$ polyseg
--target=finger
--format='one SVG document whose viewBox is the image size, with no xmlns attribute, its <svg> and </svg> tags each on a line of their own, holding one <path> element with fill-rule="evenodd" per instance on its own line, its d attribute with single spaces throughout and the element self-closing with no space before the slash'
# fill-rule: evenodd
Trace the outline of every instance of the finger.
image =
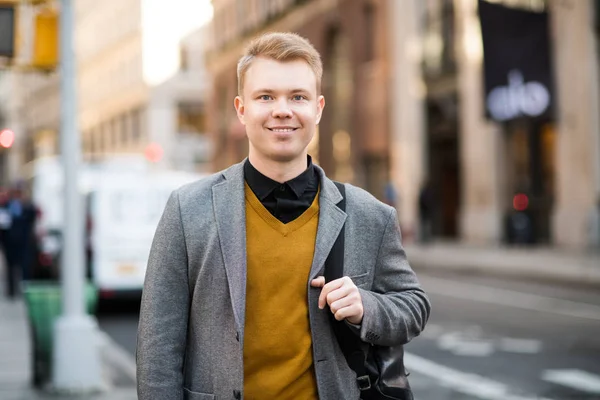
<svg viewBox="0 0 600 400">
<path fill-rule="evenodd" d="M 354 283 L 349 277 L 346 276 L 339 279 L 342 285 L 337 289 L 330 292 L 327 296 L 327 303 L 331 306 L 332 303 L 348 295 L 354 291 L 358 294 L 358 289 Z"/>
<path fill-rule="evenodd" d="M 348 320 L 356 320 L 358 323 L 359 317 L 362 317 L 363 310 L 362 309 L 362 305 L 354 303 L 352 305 L 342 308 L 335 313 L 334 316 L 336 320 L 341 321 L 345 319 Z"/>
<path fill-rule="evenodd" d="M 329 305 L 331 312 L 334 314 L 340 310 L 346 307 L 348 307 L 354 304 L 357 300 L 357 298 L 353 298 L 353 296 L 345 296 L 335 301 Z"/>
<path fill-rule="evenodd" d="M 320 309 L 323 309 L 325 305 L 327 302 L 327 297 L 329 293 L 337 289 L 343 285 L 344 283 L 343 278 L 341 278 L 330 282 L 324 285 L 320 295 L 319 298 L 318 305 Z"/>
<path fill-rule="evenodd" d="M 325 284 L 325 277 L 321 276 L 319 276 L 311 281 L 311 286 L 314 287 L 323 287 Z"/>
<path fill-rule="evenodd" d="M 334 303 L 351 295 L 353 291 L 357 292 L 357 288 L 356 291 L 352 286 L 344 285 L 343 286 L 328 293 L 326 300 L 327 304 L 331 307 Z"/>
</svg>

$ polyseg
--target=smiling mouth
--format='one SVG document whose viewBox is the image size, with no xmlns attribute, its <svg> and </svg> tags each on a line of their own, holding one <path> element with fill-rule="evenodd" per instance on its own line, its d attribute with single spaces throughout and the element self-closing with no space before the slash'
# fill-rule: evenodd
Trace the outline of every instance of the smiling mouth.
<svg viewBox="0 0 600 400">
<path fill-rule="evenodd" d="M 271 131 L 279 133 L 283 133 L 292 132 L 298 129 L 299 128 L 266 128 L 269 129 Z"/>
</svg>

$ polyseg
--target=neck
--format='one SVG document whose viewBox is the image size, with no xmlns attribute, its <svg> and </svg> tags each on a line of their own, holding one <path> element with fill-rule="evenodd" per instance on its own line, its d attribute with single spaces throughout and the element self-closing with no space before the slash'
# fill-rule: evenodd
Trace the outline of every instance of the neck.
<svg viewBox="0 0 600 400">
<path fill-rule="evenodd" d="M 307 156 L 305 155 L 289 162 L 280 162 L 272 160 L 267 160 L 256 157 L 250 151 L 249 160 L 253 167 L 261 173 L 274 181 L 281 183 L 288 181 L 296 177 L 305 171 L 307 167 Z"/>
</svg>

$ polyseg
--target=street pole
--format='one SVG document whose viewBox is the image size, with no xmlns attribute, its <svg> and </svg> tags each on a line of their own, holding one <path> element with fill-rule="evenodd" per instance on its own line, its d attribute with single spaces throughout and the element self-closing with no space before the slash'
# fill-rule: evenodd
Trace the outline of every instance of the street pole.
<svg viewBox="0 0 600 400">
<path fill-rule="evenodd" d="M 85 281 L 82 200 L 78 187 L 78 172 L 80 165 L 80 140 L 77 127 L 76 73 L 73 46 L 73 35 L 74 29 L 72 0 L 61 0 L 60 44 L 61 118 L 61 150 L 64 173 L 64 221 L 63 252 L 61 266 L 62 300 L 62 314 L 54 324 L 53 383 L 55 389 L 59 391 L 94 391 L 102 387 L 101 370 L 98 346 L 97 322 L 86 313 L 84 293 Z"/>
</svg>

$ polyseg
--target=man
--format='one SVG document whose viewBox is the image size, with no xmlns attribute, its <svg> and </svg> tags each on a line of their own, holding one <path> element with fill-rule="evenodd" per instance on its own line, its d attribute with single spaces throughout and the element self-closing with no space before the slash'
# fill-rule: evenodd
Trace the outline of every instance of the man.
<svg viewBox="0 0 600 400">
<path fill-rule="evenodd" d="M 13 287 L 12 283 L 14 282 L 13 271 L 8 267 L 7 248 L 8 235 L 12 222 L 12 216 L 8 209 L 8 204 L 10 197 L 8 190 L 0 187 L 0 259 L 0 263 L 5 265 L 6 297 L 13 297 L 12 290 L 13 292 Z"/>
<path fill-rule="evenodd" d="M 238 64 L 238 95 L 233 102 L 249 139 L 248 160 L 176 191 L 170 197 L 153 241 L 142 299 L 137 351 L 138 396 L 140 400 L 157 399 L 295 399 L 347 400 L 360 398 L 355 373 L 349 368 L 332 332 L 329 312 L 350 325 L 363 341 L 379 345 L 404 344 L 422 332 L 431 307 L 408 263 L 402 248 L 395 210 L 355 186 L 346 185 L 346 213 L 335 206 L 343 198 L 335 185 L 306 153 L 326 103 L 320 94 L 322 66 L 319 54 L 306 39 L 291 33 L 270 33 L 253 40 Z M 324 263 L 344 223 L 345 227 L 345 277 L 324 285 Z"/>
<path fill-rule="evenodd" d="M 422 243 L 426 244 L 430 242 L 432 238 L 434 205 L 433 203 L 434 199 L 433 188 L 429 179 L 423 185 L 419 194 L 419 205 L 420 227 L 419 237 Z"/>
<path fill-rule="evenodd" d="M 15 297 L 18 291 L 18 281 L 19 275 L 22 280 L 30 280 L 32 273 L 33 254 L 34 250 L 32 245 L 36 218 L 36 209 L 29 199 L 25 196 L 23 184 L 19 183 L 14 186 L 11 193 L 11 197 L 6 206 L 6 209 L 10 216 L 11 222 L 10 226 L 6 232 L 6 238 L 3 240 L 5 248 L 7 264 L 7 294 L 10 298 Z"/>
</svg>

